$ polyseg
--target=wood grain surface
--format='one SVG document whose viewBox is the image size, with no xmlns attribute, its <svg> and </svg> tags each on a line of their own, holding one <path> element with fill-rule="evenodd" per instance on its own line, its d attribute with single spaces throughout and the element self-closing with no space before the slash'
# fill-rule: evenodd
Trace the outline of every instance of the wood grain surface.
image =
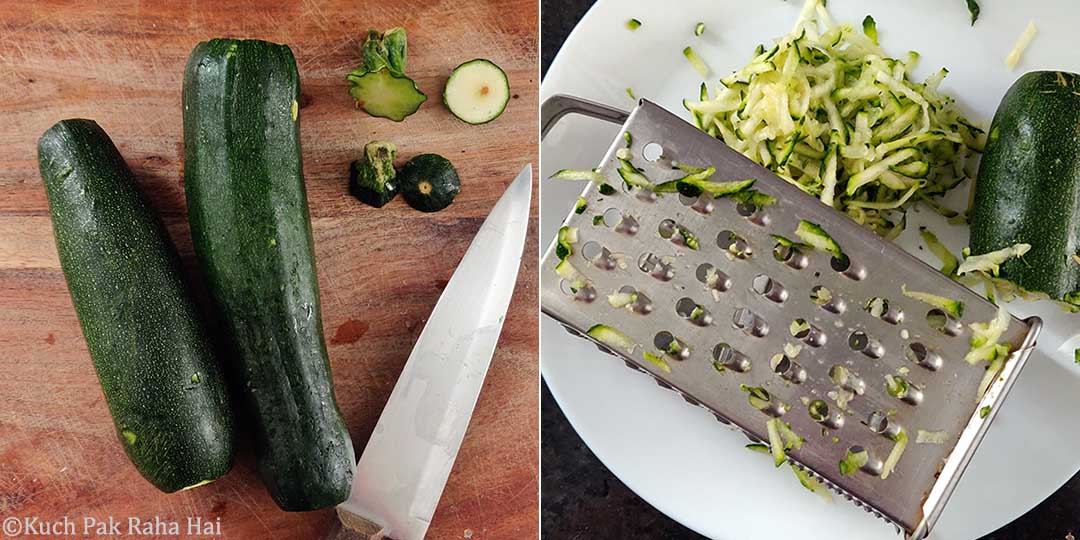
<svg viewBox="0 0 1080 540">
<path fill-rule="evenodd" d="M 305 173 L 314 232 L 325 328 L 338 398 L 359 455 L 426 319 L 469 242 L 504 188 L 527 161 L 537 164 L 538 9 L 535 0 L 384 1 L 308 0 L 301 2 L 208 1 L 132 2 L 73 2 L 0 0 L 0 517 L 129 519 L 180 521 L 193 517 L 221 523 L 221 535 L 179 535 L 189 539 L 320 538 L 337 533 L 335 512 L 286 513 L 277 509 L 257 477 L 248 433 L 242 432 L 234 470 L 212 485 L 165 496 L 140 477 L 124 455 L 110 419 L 58 264 L 45 195 L 37 169 L 36 139 L 57 120 L 74 117 L 93 118 L 110 134 L 139 179 L 140 186 L 168 227 L 203 306 L 206 298 L 194 265 L 183 194 L 183 152 L 180 102 L 182 73 L 188 54 L 197 42 L 215 37 L 248 37 L 290 44 L 296 56 L 302 83 L 301 126 Z M 537 247 L 534 216 L 517 287 L 485 386 L 427 538 L 524 539 L 537 537 Z M 410 209 L 400 197 L 378 211 L 347 195 L 347 164 L 360 155 L 364 142 L 378 138 L 395 141 L 402 159 L 432 151 L 452 159 L 462 178 L 462 193 L 446 211 L 427 215 Z M 384 29 L 404 25 L 409 39 L 408 72 L 430 99 L 404 123 L 372 118 L 354 108 L 344 76 L 359 62 L 359 42 L 368 28 Z M 441 89 L 453 66 L 476 57 L 489 58 L 507 70 L 513 97 L 502 118 L 483 126 L 468 126 L 449 115 L 441 103 Z"/>
</svg>

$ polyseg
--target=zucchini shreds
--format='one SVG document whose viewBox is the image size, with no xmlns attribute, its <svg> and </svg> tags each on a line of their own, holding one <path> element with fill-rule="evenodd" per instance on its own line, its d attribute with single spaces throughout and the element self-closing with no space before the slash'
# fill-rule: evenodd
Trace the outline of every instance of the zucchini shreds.
<svg viewBox="0 0 1080 540">
<path fill-rule="evenodd" d="M 595 170 L 582 170 L 562 169 L 551 175 L 548 179 L 561 180 L 586 181 L 591 181 L 600 184 L 605 183 L 606 179 L 602 174 Z"/>
<path fill-rule="evenodd" d="M 760 453 L 769 454 L 770 452 L 768 445 L 760 443 L 753 443 L 745 445 L 745 448 L 752 451 Z"/>
<path fill-rule="evenodd" d="M 796 236 L 808 245 L 831 254 L 835 258 L 843 258 L 843 253 L 840 247 L 824 229 L 819 225 L 805 220 L 801 220 L 795 231 Z"/>
<path fill-rule="evenodd" d="M 906 432 L 902 428 L 895 437 L 893 447 L 886 459 L 883 465 L 880 479 L 887 479 L 890 474 L 894 471 L 896 465 L 903 454 L 908 443 L 908 437 Z"/>
<path fill-rule="evenodd" d="M 556 274 L 569 283 L 571 290 L 576 293 L 579 290 L 587 286 L 588 282 L 584 275 L 579 272 L 568 260 L 562 259 L 555 267 Z"/>
<path fill-rule="evenodd" d="M 708 78 L 710 71 L 708 66 L 694 51 L 689 45 L 683 49 L 683 54 L 697 73 L 704 79 Z"/>
<path fill-rule="evenodd" d="M 1015 68 L 1019 61 L 1022 54 L 1030 44 L 1037 33 L 1037 28 L 1032 20 L 1030 21 L 1018 38 L 1013 48 L 1006 58 L 1005 63 L 1010 70 Z"/>
<path fill-rule="evenodd" d="M 789 465 L 797 478 L 799 479 L 801 485 L 810 491 L 818 495 L 827 502 L 831 502 L 832 498 L 825 487 L 820 481 L 813 477 L 806 471 L 789 462 Z"/>
<path fill-rule="evenodd" d="M 578 229 L 575 227 L 564 226 L 559 229 L 557 236 L 556 255 L 560 260 L 564 260 L 573 254 L 573 244 L 578 241 Z"/>
<path fill-rule="evenodd" d="M 948 439 L 948 433 L 945 431 L 929 431 L 918 429 L 917 431 L 916 444 L 944 444 Z"/>
<path fill-rule="evenodd" d="M 979 410 L 979 415 L 981 419 L 985 419 L 989 414 L 991 412 L 992 408 L 992 407 L 988 405 L 983 407 Z"/>
<path fill-rule="evenodd" d="M 958 300 L 954 300 L 941 296 L 923 292 L 912 291 L 906 290 L 906 284 L 902 284 L 901 289 L 903 295 L 914 299 L 940 309 L 955 318 L 960 318 L 963 313 L 963 302 Z"/>
<path fill-rule="evenodd" d="M 770 450 L 773 457 L 775 467 L 780 467 L 786 459 L 784 444 L 779 428 L 780 420 L 776 418 L 772 418 L 766 422 Z"/>
<path fill-rule="evenodd" d="M 973 26 L 977 20 L 980 14 L 980 7 L 976 0 L 966 0 L 966 5 L 971 17 L 971 26 Z"/>
<path fill-rule="evenodd" d="M 984 254 L 971 256 L 965 256 L 964 261 L 957 267 L 957 275 L 963 275 L 977 271 L 988 273 L 995 277 L 998 277 L 1001 263 L 1002 264 L 1012 257 L 1021 257 L 1031 249 L 1031 244 L 1019 243 L 1012 246 Z"/>
<path fill-rule="evenodd" d="M 582 197 L 579 197 L 575 205 L 574 210 L 575 214 L 581 214 L 585 212 L 588 206 L 586 199 Z"/>
<path fill-rule="evenodd" d="M 985 323 L 976 322 L 969 325 L 972 335 L 969 342 L 971 348 L 964 358 L 970 365 L 983 361 L 995 359 L 1000 351 L 997 350 L 1001 336 L 1007 328 L 1009 323 L 1009 313 L 1000 305 L 995 319 Z M 1006 350 L 1006 355 L 1010 352 Z"/>
<path fill-rule="evenodd" d="M 694 30 L 694 35 L 695 37 L 699 37 L 704 33 L 705 29 L 705 25 L 703 22 L 699 22 L 695 25 Z"/>
<path fill-rule="evenodd" d="M 916 200 L 946 193 L 970 174 L 968 164 L 981 150 L 985 134 L 961 116 L 952 99 L 938 91 L 944 69 L 919 84 L 909 79 L 918 55 L 911 52 L 900 59 L 888 58 L 876 43 L 877 27 L 872 17 L 865 18 L 864 33 L 847 24 L 833 23 L 821 0 L 807 0 L 793 30 L 768 51 L 761 46 L 747 65 L 721 80 L 721 86 L 712 94 L 684 101 L 699 128 L 853 219 L 881 235 L 900 232 L 897 221 Z"/>
<path fill-rule="evenodd" d="M 632 354 L 637 345 L 629 336 L 614 328 L 604 325 L 598 324 L 593 326 L 587 331 L 587 335 L 600 342 L 613 348 L 618 349 L 625 350 L 628 354 Z"/>
<path fill-rule="evenodd" d="M 626 87 L 625 91 L 631 100 L 637 101 L 637 98 L 632 88 L 630 87 Z"/>
<path fill-rule="evenodd" d="M 930 250 L 942 263 L 941 272 L 947 276 L 955 276 L 959 263 L 958 259 L 940 241 L 936 235 L 926 227 L 920 227 L 920 235 Z"/>
<path fill-rule="evenodd" d="M 615 308 L 624 308 L 636 302 L 638 297 L 636 293 L 628 293 L 616 292 L 607 296 L 608 304 Z"/>
<path fill-rule="evenodd" d="M 849 449 L 846 453 L 845 458 L 839 462 L 839 470 L 842 476 L 847 476 L 852 475 L 869 461 L 869 455 L 868 451 L 864 449 L 858 452 L 853 452 Z"/>
<path fill-rule="evenodd" d="M 867 15 L 862 22 L 863 33 L 876 45 L 878 45 L 878 35 L 875 21 L 871 15 Z"/>
<path fill-rule="evenodd" d="M 635 31 L 642 26 L 642 22 L 635 18 L 630 18 L 625 24 L 626 28 L 631 31 Z"/>
<path fill-rule="evenodd" d="M 1080 348 L 1078 348 L 1074 350 L 1074 363 L 1080 364 Z"/>
<path fill-rule="evenodd" d="M 667 361 L 660 355 L 655 354 L 648 351 L 644 351 L 643 354 L 644 359 L 655 365 L 660 369 L 666 373 L 671 373 L 671 368 Z"/>
<path fill-rule="evenodd" d="M 609 184 L 605 183 L 598 183 L 597 189 L 600 194 L 609 196 L 617 193 L 614 187 Z"/>
</svg>

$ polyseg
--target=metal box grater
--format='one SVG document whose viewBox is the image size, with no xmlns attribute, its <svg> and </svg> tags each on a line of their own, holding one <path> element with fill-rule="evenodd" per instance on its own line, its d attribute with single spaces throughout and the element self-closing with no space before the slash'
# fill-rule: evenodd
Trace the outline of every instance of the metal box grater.
<svg viewBox="0 0 1080 540">
<path fill-rule="evenodd" d="M 630 114 L 568 96 L 555 96 L 542 105 L 543 133 L 566 113 L 578 113 L 625 124 L 598 169 L 617 190 L 612 196 L 601 195 L 591 182 L 582 193 L 588 208 L 579 215 L 572 208 L 564 224 L 579 229 L 570 262 L 589 280 L 590 286 L 575 292 L 552 270 L 559 260 L 551 246 L 541 264 L 541 310 L 581 337 L 596 323 L 619 329 L 639 345 L 632 354 L 598 343 L 601 349 L 621 357 L 629 367 L 651 374 L 657 382 L 744 432 L 753 442 L 767 440 L 766 421 L 777 414 L 751 407 L 741 385 L 763 388 L 787 409 L 781 416 L 807 443 L 787 455 L 793 463 L 813 473 L 834 491 L 902 529 L 909 538 L 923 539 L 936 521 L 1001 403 L 1026 361 L 1042 324 L 1038 318 L 1012 319 L 1001 341 L 1012 343 L 1013 354 L 981 401 L 975 398 L 986 363 L 973 366 L 962 360 L 969 349 L 970 323 L 992 321 L 998 310 L 994 305 L 664 109 L 644 99 Z M 677 194 L 656 195 L 626 189 L 617 172 L 616 151 L 627 146 L 622 133 L 632 134 L 632 162 L 656 183 L 685 176 L 672 163 L 715 167 L 714 182 L 757 178 L 754 188 L 778 199 L 775 204 L 759 209 L 727 199 L 690 198 Z M 770 233 L 792 238 L 800 219 L 820 224 L 849 256 L 846 265 L 822 251 L 778 249 Z M 963 319 L 957 320 L 901 293 L 901 286 L 964 301 Z M 901 427 L 911 438 L 893 473 L 884 479 L 878 475 Z M 855 445 L 869 451 L 869 464 L 851 475 L 840 475 L 838 464 Z M 658 352 L 674 337 L 683 348 L 678 355 L 664 353 L 670 373 L 644 358 L 642 352 Z M 913 390 L 902 400 L 885 391 L 886 376 L 903 377 Z M 605 298 L 609 293 L 636 290 L 638 300 L 626 308 L 613 308 Z M 949 434 L 944 444 L 918 444 L 914 440 L 918 429 Z M 700 241 L 698 250 L 689 249 L 672 228 L 688 229 Z M 836 385 L 829 375 L 837 364 L 847 369 L 848 381 Z M 829 409 L 812 418 L 807 404 L 821 399 Z M 789 327 L 798 318 L 811 326 L 794 337 Z M 828 303 L 810 299 L 825 286 L 833 298 Z M 854 390 L 862 391 L 842 405 L 836 401 Z M 800 347 L 798 354 L 784 355 L 786 345 Z M 875 297 L 879 300 L 873 314 L 865 307 Z M 741 256 L 732 256 L 731 242 L 737 242 Z M 991 412 L 983 419 L 979 410 L 989 406 Z"/>
</svg>

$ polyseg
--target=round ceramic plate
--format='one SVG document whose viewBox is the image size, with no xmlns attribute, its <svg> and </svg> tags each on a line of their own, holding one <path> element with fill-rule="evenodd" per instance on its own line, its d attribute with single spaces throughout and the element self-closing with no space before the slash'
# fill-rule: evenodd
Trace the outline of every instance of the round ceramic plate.
<svg viewBox="0 0 1080 540">
<path fill-rule="evenodd" d="M 770 460 L 744 449 L 745 437 L 721 426 L 705 410 L 692 406 L 583 340 L 572 337 L 546 316 L 542 323 L 542 373 L 569 420 L 602 462 L 633 490 L 658 509 L 700 533 L 715 539 L 784 538 L 815 540 L 896 538 L 895 528 L 838 498 L 828 504 L 804 490 L 790 473 L 774 469 Z M 680 100 L 696 96 L 700 79 L 680 53 L 691 44 L 713 69 L 712 81 L 747 63 L 755 46 L 787 33 L 795 21 L 801 2 L 773 0 L 681 0 L 663 3 L 645 0 L 599 0 L 567 40 L 542 84 L 543 97 L 562 92 L 629 109 L 634 105 L 626 88 L 688 118 Z M 1013 303 L 1009 309 L 1018 316 L 1040 315 L 1046 324 L 1036 350 L 1000 412 L 931 536 L 939 540 L 971 540 L 990 532 L 1024 514 L 1080 470 L 1080 431 L 1072 426 L 1080 404 L 1073 350 L 1080 345 L 1080 315 L 1067 315 L 1053 305 Z M 943 85 L 972 120 L 987 125 L 1001 96 L 1021 72 L 1037 69 L 1080 71 L 1080 56 L 1076 56 L 1073 0 L 1033 0 L 1006 6 L 1006 2 L 984 1 L 982 18 L 971 28 L 963 1 L 915 0 L 906 2 L 830 0 L 829 8 L 835 20 L 857 25 L 868 12 L 876 19 L 882 46 L 894 57 L 913 49 L 921 53 L 918 77 L 944 66 L 951 72 Z M 562 168 L 594 168 L 618 131 L 615 126 L 579 117 L 567 117 L 543 140 L 542 177 Z M 573 182 L 543 181 L 542 243 L 548 246 L 583 186 Z M 952 227 L 924 208 L 909 214 L 908 229 L 899 242 L 908 250 L 937 265 L 927 252 L 916 250 L 918 225 L 930 225 L 956 253 L 967 243 L 967 227 Z M 1030 19 L 1040 30 L 1015 72 L 1007 69 L 1003 60 Z M 952 206 L 963 207 L 968 186 L 961 185 Z M 635 33 L 623 24 L 633 16 L 644 23 Z M 692 30 L 698 21 L 706 23 L 705 35 L 695 39 Z"/>
</svg>

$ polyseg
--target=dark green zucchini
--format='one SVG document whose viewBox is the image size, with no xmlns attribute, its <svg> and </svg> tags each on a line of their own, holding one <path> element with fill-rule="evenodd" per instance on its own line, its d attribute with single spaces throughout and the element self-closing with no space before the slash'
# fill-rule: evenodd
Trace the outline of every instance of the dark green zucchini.
<svg viewBox="0 0 1080 540">
<path fill-rule="evenodd" d="M 449 160 L 436 154 L 421 154 L 410 159 L 398 174 L 399 189 L 409 205 L 418 210 L 425 212 L 433 212 L 441 210 L 450 205 L 460 190 L 460 181 L 455 169 Z"/>
<path fill-rule="evenodd" d="M 138 191 L 132 173 L 106 133 L 92 120 L 60 120 L 39 139 L 39 168 L 46 189 L 60 261 L 82 330 L 123 448 L 140 473 L 161 491 L 172 492 L 205 484 L 225 474 L 232 464 L 234 429 L 225 384 L 203 322 L 183 279 L 180 261 L 166 231 Z"/>
<path fill-rule="evenodd" d="M 350 192 L 359 200 L 373 207 L 380 208 L 396 197 L 398 190 L 395 178 L 396 172 L 393 163 L 397 150 L 393 143 L 381 141 L 372 141 L 365 145 L 363 156 L 350 164 Z"/>
<path fill-rule="evenodd" d="M 186 195 L 194 247 L 224 329 L 229 336 L 246 398 L 255 420 L 256 451 L 260 473 L 276 503 L 286 511 L 302 511 L 334 506 L 345 499 L 350 491 L 355 462 L 352 444 L 335 398 L 323 333 L 310 221 L 302 170 L 298 116 L 299 78 L 293 54 L 288 46 L 252 40 L 217 39 L 197 44 L 188 61 L 183 86 Z"/>
<path fill-rule="evenodd" d="M 1080 288 L 1080 266 L 1073 259 L 1080 249 L 1080 75 L 1064 72 L 1040 71 L 1025 74 L 1014 83 L 1002 100 L 993 120 L 978 175 L 971 219 L 971 252 L 980 254 L 1008 247 L 1017 243 L 1028 243 L 1033 247 L 1023 258 L 1010 260 L 1001 267 L 1001 275 L 1030 291 L 1043 292 L 1058 300 Z"/>
</svg>

